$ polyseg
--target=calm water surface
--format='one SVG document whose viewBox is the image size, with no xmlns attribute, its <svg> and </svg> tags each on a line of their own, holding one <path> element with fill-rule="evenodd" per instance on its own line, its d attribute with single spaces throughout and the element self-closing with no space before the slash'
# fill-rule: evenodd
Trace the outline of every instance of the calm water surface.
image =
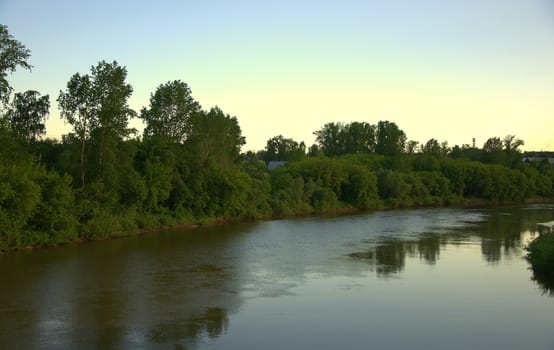
<svg viewBox="0 0 554 350">
<path fill-rule="evenodd" d="M 274 221 L 167 232 L 91 244 L 0 255 L 0 349 L 80 349 L 84 348 L 121 349 L 161 348 L 194 349 L 509 349 L 554 349 L 554 299 L 546 281 L 535 280 L 525 259 L 523 247 L 536 235 L 537 222 L 554 221 L 554 205 L 475 209 L 428 209 L 378 212 L 358 215 Z"/>
</svg>

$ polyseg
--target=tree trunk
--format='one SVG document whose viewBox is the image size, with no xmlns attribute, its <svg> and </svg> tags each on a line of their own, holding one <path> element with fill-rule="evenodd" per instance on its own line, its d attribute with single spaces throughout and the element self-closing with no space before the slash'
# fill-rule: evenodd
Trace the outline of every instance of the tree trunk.
<svg viewBox="0 0 554 350">
<path fill-rule="evenodd" d="M 81 148 L 80 163 L 81 183 L 82 187 L 86 186 L 85 185 L 85 159 L 84 161 L 85 153 L 85 140 L 86 139 L 82 138 L 81 143 Z"/>
</svg>

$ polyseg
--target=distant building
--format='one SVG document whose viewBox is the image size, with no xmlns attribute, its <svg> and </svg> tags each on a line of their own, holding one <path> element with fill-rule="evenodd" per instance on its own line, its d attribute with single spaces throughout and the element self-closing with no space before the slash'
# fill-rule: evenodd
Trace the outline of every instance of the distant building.
<svg viewBox="0 0 554 350">
<path fill-rule="evenodd" d="M 268 170 L 272 170 L 276 168 L 284 166 L 288 162 L 284 161 L 270 161 L 268 164 Z"/>
<path fill-rule="evenodd" d="M 554 166 L 554 158 L 548 157 L 550 158 L 538 157 L 524 157 L 523 160 L 523 162 L 527 163 L 536 162 L 540 162 L 544 160 L 545 159 L 547 159 L 549 163 L 553 166 Z"/>
</svg>

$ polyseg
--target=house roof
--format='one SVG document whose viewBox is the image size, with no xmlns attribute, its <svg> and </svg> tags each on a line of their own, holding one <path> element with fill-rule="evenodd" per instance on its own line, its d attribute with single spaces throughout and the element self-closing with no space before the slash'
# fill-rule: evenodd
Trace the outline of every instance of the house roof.
<svg viewBox="0 0 554 350">
<path fill-rule="evenodd" d="M 275 168 L 284 166 L 288 162 L 284 161 L 270 161 L 268 164 L 268 170 L 273 170 Z"/>
</svg>

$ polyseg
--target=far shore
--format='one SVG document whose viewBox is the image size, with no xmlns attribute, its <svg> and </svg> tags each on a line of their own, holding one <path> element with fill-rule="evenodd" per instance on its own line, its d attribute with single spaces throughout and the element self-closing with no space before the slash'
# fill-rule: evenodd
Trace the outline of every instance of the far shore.
<svg viewBox="0 0 554 350">
<path fill-rule="evenodd" d="M 495 201 L 476 198 L 471 198 L 465 199 L 460 202 L 448 205 L 436 206 L 437 205 L 423 206 L 419 205 L 415 206 L 382 206 L 378 208 L 362 209 L 348 207 L 338 208 L 331 210 L 306 212 L 287 215 L 276 215 L 254 219 L 241 217 L 227 218 L 212 218 L 203 220 L 178 222 L 173 224 L 139 229 L 135 233 L 122 235 L 113 235 L 105 237 L 96 237 L 88 239 L 82 238 L 62 243 L 36 246 L 27 246 L 9 250 L 0 250 L 0 254 L 25 250 L 27 251 L 48 248 L 54 248 L 72 244 L 86 244 L 101 241 L 120 239 L 130 237 L 156 233 L 161 231 L 190 230 L 201 227 L 219 226 L 236 223 L 252 222 L 272 220 L 279 220 L 295 218 L 303 218 L 327 215 L 336 215 L 362 213 L 368 213 L 382 211 L 428 208 L 463 208 L 516 205 L 537 204 L 554 204 L 554 197 L 535 197 L 520 201 Z"/>
</svg>

